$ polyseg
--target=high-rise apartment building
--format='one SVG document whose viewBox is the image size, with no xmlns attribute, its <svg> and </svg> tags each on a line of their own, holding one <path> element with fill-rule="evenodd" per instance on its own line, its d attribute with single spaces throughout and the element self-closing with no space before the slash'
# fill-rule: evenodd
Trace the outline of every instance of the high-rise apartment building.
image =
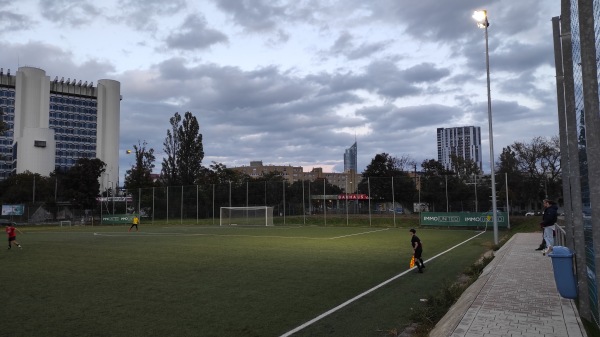
<svg viewBox="0 0 600 337">
<path fill-rule="evenodd" d="M 79 158 L 98 158 L 106 164 L 106 171 L 100 182 L 102 190 L 118 181 L 118 154 L 120 127 L 120 82 L 106 79 L 99 80 L 97 86 L 90 83 L 55 77 L 52 82 L 43 69 L 28 67 L 20 67 L 15 75 L 11 75 L 9 69 L 6 73 L 0 68 L 0 107 L 3 119 L 9 130 L 0 136 L 0 180 L 16 173 L 31 172 L 46 176 L 56 169 L 65 170 L 73 166 Z"/>
<path fill-rule="evenodd" d="M 437 128 L 437 144 L 438 160 L 447 170 L 453 170 L 451 156 L 456 156 L 466 160 L 470 160 L 476 163 L 480 169 L 482 169 L 481 144 L 481 138 L 480 127 L 470 126 L 462 126 L 464 127 L 442 128 Z"/>
</svg>

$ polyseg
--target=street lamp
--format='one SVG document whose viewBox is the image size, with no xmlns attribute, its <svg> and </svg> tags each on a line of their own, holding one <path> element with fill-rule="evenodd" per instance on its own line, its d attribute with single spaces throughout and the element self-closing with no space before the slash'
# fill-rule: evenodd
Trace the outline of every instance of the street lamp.
<svg viewBox="0 0 600 337">
<path fill-rule="evenodd" d="M 488 30 L 489 24 L 486 10 L 479 10 L 474 12 L 473 17 L 477 23 L 477 27 L 484 29 L 485 33 L 485 48 L 486 62 L 487 84 L 488 115 L 489 133 L 490 157 L 491 182 L 492 196 L 492 211 L 494 235 L 494 243 L 498 245 L 498 234 L 497 211 L 496 189 L 495 182 L 494 148 L 493 145 L 493 133 L 492 120 L 491 101 L 490 78 L 489 61 Z"/>
</svg>

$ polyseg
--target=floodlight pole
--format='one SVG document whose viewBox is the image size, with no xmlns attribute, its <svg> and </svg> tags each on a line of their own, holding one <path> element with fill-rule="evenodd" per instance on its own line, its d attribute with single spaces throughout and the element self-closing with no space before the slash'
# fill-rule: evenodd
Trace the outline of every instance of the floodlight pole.
<svg viewBox="0 0 600 337">
<path fill-rule="evenodd" d="M 494 149 L 493 142 L 493 130 L 492 117 L 491 100 L 490 77 L 489 57 L 488 34 L 489 22 L 487 16 L 487 11 L 483 11 L 483 21 L 478 24 L 485 32 L 485 46 L 486 64 L 487 86 L 488 113 L 489 135 L 490 157 L 491 184 L 492 194 L 492 212 L 493 220 L 494 242 L 497 246 L 498 242 L 497 202 L 495 179 Z"/>
</svg>

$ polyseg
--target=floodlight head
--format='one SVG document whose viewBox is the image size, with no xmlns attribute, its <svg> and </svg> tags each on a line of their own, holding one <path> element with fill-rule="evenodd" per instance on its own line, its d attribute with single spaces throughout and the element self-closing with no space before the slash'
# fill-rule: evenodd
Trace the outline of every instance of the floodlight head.
<svg viewBox="0 0 600 337">
<path fill-rule="evenodd" d="M 490 25 L 489 24 L 487 17 L 487 11 L 485 10 L 478 10 L 473 13 L 472 17 L 476 22 L 478 27 L 481 28 L 486 28 Z"/>
</svg>

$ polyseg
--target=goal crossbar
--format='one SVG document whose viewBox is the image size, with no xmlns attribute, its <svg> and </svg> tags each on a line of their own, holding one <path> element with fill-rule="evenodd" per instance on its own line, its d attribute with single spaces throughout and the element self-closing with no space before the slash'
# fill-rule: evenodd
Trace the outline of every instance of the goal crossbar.
<svg viewBox="0 0 600 337">
<path fill-rule="evenodd" d="M 220 207 L 220 226 L 252 225 L 257 226 L 273 226 L 273 207 L 265 206 L 252 206 L 248 207 Z"/>
</svg>

